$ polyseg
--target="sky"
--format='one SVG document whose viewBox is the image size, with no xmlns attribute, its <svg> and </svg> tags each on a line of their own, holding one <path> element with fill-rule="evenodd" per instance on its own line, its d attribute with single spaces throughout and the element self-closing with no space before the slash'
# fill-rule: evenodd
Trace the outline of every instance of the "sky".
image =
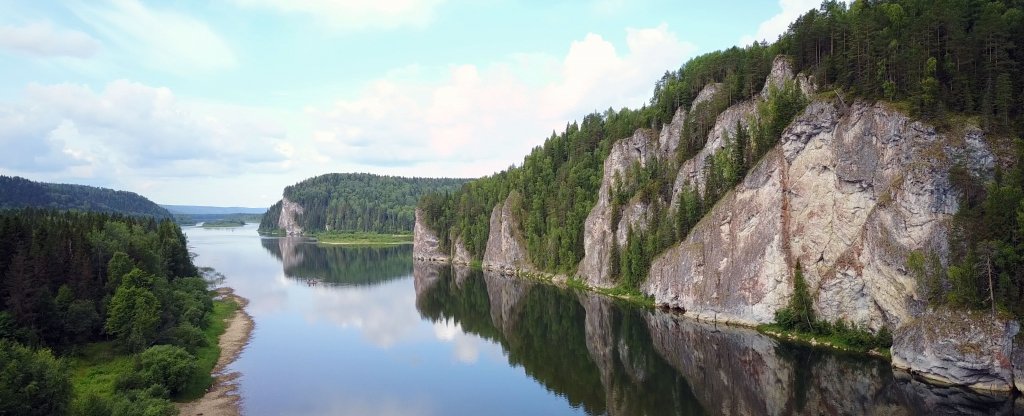
<svg viewBox="0 0 1024 416">
<path fill-rule="evenodd" d="M 38 181 L 93 185 L 137 192 L 161 204 L 267 207 L 278 200 L 284 187 L 323 173 L 355 172 L 428 177 L 481 177 L 520 163 L 531 149 L 588 113 L 613 108 L 638 108 L 648 101 L 658 78 L 700 54 L 760 40 L 774 41 L 797 16 L 821 3 L 817 0 L 722 0 L 713 2 L 680 0 L 235 0 L 95 0 L 41 1 L 0 0 L 0 175 L 21 176 Z"/>
</svg>

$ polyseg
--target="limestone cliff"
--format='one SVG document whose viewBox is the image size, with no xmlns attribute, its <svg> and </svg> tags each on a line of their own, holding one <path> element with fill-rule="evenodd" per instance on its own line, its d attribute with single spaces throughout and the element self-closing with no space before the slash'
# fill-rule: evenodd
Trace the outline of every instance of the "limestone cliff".
<svg viewBox="0 0 1024 416">
<path fill-rule="evenodd" d="M 440 240 L 434 231 L 429 228 L 422 219 L 423 217 L 421 210 L 416 209 L 415 214 L 415 218 L 413 244 L 413 258 L 419 260 L 447 262 L 451 258 L 440 250 Z"/>
<path fill-rule="evenodd" d="M 290 236 L 295 235 L 302 235 L 303 229 L 298 222 L 298 216 L 303 214 L 304 210 L 301 205 L 286 198 L 282 198 L 282 206 L 280 215 L 278 221 L 278 228 L 285 231 L 286 234 Z"/>
<path fill-rule="evenodd" d="M 505 200 L 494 207 L 490 219 L 488 240 L 482 262 L 483 268 L 509 274 L 515 274 L 533 269 L 529 261 L 520 225 L 512 210 L 514 204 L 518 204 L 521 197 L 518 193 L 513 191 Z"/>
<path fill-rule="evenodd" d="M 906 272 L 905 261 L 909 251 L 922 249 L 945 255 L 949 219 L 957 208 L 957 197 L 949 179 L 949 169 L 968 147 L 962 143 L 978 140 L 973 132 L 965 138 L 949 138 L 884 106 L 857 103 L 844 112 L 830 102 L 813 102 L 786 130 L 777 148 L 769 152 L 738 187 L 723 198 L 683 241 L 655 259 L 643 291 L 654 296 L 658 304 L 682 308 L 693 316 L 752 324 L 772 322 L 774 311 L 787 302 L 792 287 L 790 272 L 798 260 L 816 299 L 815 308 L 821 318 L 833 321 L 840 319 L 876 330 L 884 326 L 896 329 L 922 309 L 915 282 Z M 984 165 L 972 167 L 981 172 L 991 168 L 989 157 L 976 157 Z M 981 144 L 975 151 L 987 152 Z"/>
<path fill-rule="evenodd" d="M 1014 372 L 1020 370 L 1011 359 L 1013 353 L 1013 341 L 1020 328 L 1016 321 L 1008 321 L 991 316 L 984 312 L 972 312 L 941 309 L 937 311 L 931 311 L 905 326 L 895 337 L 892 349 L 893 367 L 909 370 L 913 374 L 939 383 L 992 391 L 1009 391 L 1014 388 L 1015 378 Z"/>
</svg>

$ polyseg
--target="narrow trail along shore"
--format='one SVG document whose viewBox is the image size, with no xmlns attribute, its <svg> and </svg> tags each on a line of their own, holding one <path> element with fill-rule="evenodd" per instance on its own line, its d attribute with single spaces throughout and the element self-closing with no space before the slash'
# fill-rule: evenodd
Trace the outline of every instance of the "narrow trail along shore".
<svg viewBox="0 0 1024 416">
<path fill-rule="evenodd" d="M 216 364 L 213 369 L 214 380 L 212 385 L 203 397 L 191 402 L 177 404 L 182 416 L 201 416 L 240 415 L 240 398 L 237 392 L 238 387 L 237 380 L 241 375 L 237 372 L 225 373 L 226 367 L 236 360 L 250 340 L 254 325 L 253 319 L 245 310 L 248 300 L 235 294 L 231 288 L 220 288 L 216 291 L 221 297 L 234 300 L 238 305 L 238 309 L 228 320 L 225 332 L 219 337 L 219 344 L 221 351 Z"/>
</svg>

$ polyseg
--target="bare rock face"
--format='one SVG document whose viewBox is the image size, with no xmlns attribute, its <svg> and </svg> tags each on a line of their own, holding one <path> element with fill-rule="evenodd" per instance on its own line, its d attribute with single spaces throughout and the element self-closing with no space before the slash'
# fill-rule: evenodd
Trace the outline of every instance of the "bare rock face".
<svg viewBox="0 0 1024 416">
<path fill-rule="evenodd" d="M 764 157 L 739 186 L 724 197 L 694 229 L 689 237 L 654 260 L 644 291 L 654 296 L 657 304 L 682 308 L 689 314 L 702 318 L 754 324 L 772 322 L 774 311 L 786 304 L 792 290 L 791 271 L 797 261 L 801 263 L 820 317 L 830 321 L 841 319 L 874 330 L 887 326 L 893 330 L 922 310 L 915 282 L 905 269 L 906 256 L 914 249 L 945 255 L 949 220 L 957 208 L 956 194 L 949 180 L 950 161 L 960 153 L 975 155 L 960 160 L 989 161 L 983 142 L 968 147 L 969 140 L 949 139 L 885 106 L 856 103 L 843 115 L 832 103 L 813 102 L 784 133 L 779 146 Z"/>
<path fill-rule="evenodd" d="M 303 214 L 304 210 L 302 206 L 296 202 L 291 201 L 287 198 L 283 196 L 281 213 L 278 220 L 278 228 L 285 231 L 287 235 L 302 235 L 303 229 L 298 223 L 297 216 Z"/>
<path fill-rule="evenodd" d="M 735 136 L 737 123 L 743 128 L 748 128 L 757 115 L 757 106 L 760 101 L 756 99 L 751 99 L 736 104 L 723 111 L 716 119 L 715 125 L 711 130 L 703 148 L 693 157 L 684 162 L 677 175 L 674 183 L 671 203 L 674 210 L 677 206 L 679 193 L 685 185 L 690 185 L 703 192 L 706 175 L 705 165 L 708 157 L 725 147 L 727 136 Z"/>
<path fill-rule="evenodd" d="M 663 126 L 658 139 L 658 150 L 663 155 L 674 155 L 679 145 L 682 129 L 684 125 L 687 113 L 685 109 L 680 107 L 674 115 L 670 123 Z"/>
<path fill-rule="evenodd" d="M 784 199 L 782 188 L 781 152 L 776 150 L 768 154 L 736 189 L 725 196 L 694 228 L 686 240 L 668 250 L 653 261 L 649 276 L 641 290 L 655 297 L 656 304 L 685 310 L 688 315 L 707 320 L 754 325 L 773 321 L 775 311 L 787 303 L 792 291 L 785 253 L 782 216 Z"/>
<path fill-rule="evenodd" d="M 1014 385 L 1013 365 L 1011 361 L 1013 339 L 1019 331 L 1019 323 L 1000 319 L 984 312 L 939 309 L 925 314 L 909 323 L 896 333 L 892 350 L 892 363 L 894 367 L 905 369 L 916 375 L 938 383 L 968 387 L 973 389 L 995 391 L 1011 391 Z"/>
<path fill-rule="evenodd" d="M 517 203 L 520 197 L 518 193 L 513 191 L 504 202 L 497 204 L 493 210 L 490 220 L 488 241 L 482 263 L 483 268 L 509 274 L 517 274 L 523 271 L 530 271 L 534 269 L 529 262 L 525 244 L 520 231 L 520 224 L 512 212 L 512 206 Z"/>
<path fill-rule="evenodd" d="M 657 140 L 650 130 L 639 129 L 631 137 L 616 141 L 604 162 L 603 175 L 597 201 L 584 224 L 584 257 L 580 264 L 578 274 L 585 279 L 589 285 L 599 287 L 610 287 L 615 285 L 612 279 L 610 257 L 617 239 L 616 231 L 625 233 L 625 230 L 612 230 L 620 224 L 613 224 L 613 216 L 611 203 L 612 193 L 617 180 L 623 180 L 631 167 L 637 162 L 642 166 L 655 161 L 659 149 Z M 629 222 L 624 215 L 622 220 Z M 666 139 L 666 143 L 674 140 Z M 678 137 L 674 141 L 678 144 Z"/>
<path fill-rule="evenodd" d="M 469 252 L 466 248 L 461 237 L 460 237 L 455 240 L 453 248 L 454 252 L 452 260 L 453 264 L 460 265 L 470 265 L 472 258 Z"/>
<path fill-rule="evenodd" d="M 440 240 L 434 231 L 429 228 L 422 219 L 423 217 L 422 211 L 416 208 L 415 215 L 413 247 L 413 258 L 420 260 L 444 262 L 448 262 L 450 258 L 447 254 L 443 253 L 440 248 Z"/>
</svg>

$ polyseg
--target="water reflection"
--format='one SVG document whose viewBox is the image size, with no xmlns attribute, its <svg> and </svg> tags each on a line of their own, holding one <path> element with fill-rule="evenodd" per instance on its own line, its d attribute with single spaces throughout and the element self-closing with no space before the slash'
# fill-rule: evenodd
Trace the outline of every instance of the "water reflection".
<svg viewBox="0 0 1024 416">
<path fill-rule="evenodd" d="M 313 239 L 298 237 L 282 237 L 280 238 L 262 238 L 261 243 L 264 248 L 280 260 L 287 277 L 302 280 L 313 280 L 333 284 L 349 286 L 378 284 L 408 276 L 412 271 L 412 245 L 381 246 L 377 247 L 330 245 L 317 244 Z"/>
<path fill-rule="evenodd" d="M 640 309 L 586 292 L 577 292 L 488 272 L 416 262 L 413 269 L 417 308 L 423 316 L 437 323 L 456 323 L 464 330 L 500 344 L 510 364 L 522 367 L 528 375 L 588 414 L 635 415 L 647 414 L 820 415 L 1013 414 L 1013 401 L 1006 397 L 990 397 L 955 388 L 938 388 L 895 375 L 886 361 L 783 344 L 751 330 L 697 322 L 668 313 Z"/>
</svg>

